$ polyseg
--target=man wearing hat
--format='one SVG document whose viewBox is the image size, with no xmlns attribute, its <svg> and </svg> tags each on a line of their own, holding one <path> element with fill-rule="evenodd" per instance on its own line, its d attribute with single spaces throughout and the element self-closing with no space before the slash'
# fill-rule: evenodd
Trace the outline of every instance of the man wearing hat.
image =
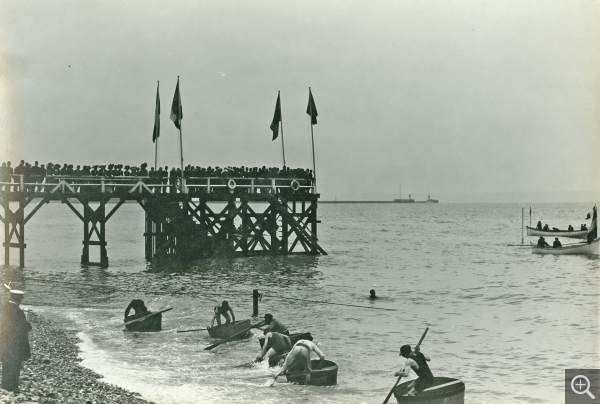
<svg viewBox="0 0 600 404">
<path fill-rule="evenodd" d="M 400 355 L 406 358 L 405 365 L 403 370 L 395 373 L 395 376 L 400 376 L 407 377 L 411 368 L 419 378 L 413 381 L 407 386 L 409 390 L 407 394 L 409 396 L 413 396 L 422 391 L 433 384 L 434 380 L 434 377 L 427 363 L 432 359 L 420 352 L 419 348 L 417 345 L 413 351 L 409 345 L 403 345 L 400 349 Z"/>
<path fill-rule="evenodd" d="M 275 332 L 289 336 L 289 332 L 287 327 L 277 320 L 273 318 L 273 314 L 268 313 L 264 315 L 264 318 L 266 327 L 262 328 L 263 327 L 256 327 L 262 330 L 264 335 L 270 332 Z"/>
<path fill-rule="evenodd" d="M 27 334 L 32 328 L 20 306 L 24 294 L 21 290 L 10 289 L 10 299 L 2 308 L 2 316 L 0 322 L 0 360 L 2 363 L 2 373 L 1 388 L 10 391 L 18 391 L 19 378 L 22 364 L 22 361 L 30 359 L 30 348 Z"/>
</svg>

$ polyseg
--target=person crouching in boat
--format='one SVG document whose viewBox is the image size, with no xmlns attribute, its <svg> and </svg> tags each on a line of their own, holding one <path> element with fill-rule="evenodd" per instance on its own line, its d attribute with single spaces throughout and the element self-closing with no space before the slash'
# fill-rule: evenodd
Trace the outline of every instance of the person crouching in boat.
<svg viewBox="0 0 600 404">
<path fill-rule="evenodd" d="M 262 350 L 260 355 L 256 357 L 255 362 L 260 362 L 264 360 L 268 361 L 271 357 L 282 354 L 292 349 L 291 341 L 289 336 L 276 332 L 270 332 L 266 334 L 265 339 Z"/>
<path fill-rule="evenodd" d="M 321 369 L 325 359 L 324 354 L 320 351 L 316 344 L 309 340 L 298 340 L 295 344 L 287 356 L 282 367 L 274 377 L 269 386 L 273 386 L 279 376 L 289 370 L 293 368 L 293 371 L 301 371 L 306 370 L 306 383 L 310 382 L 310 374 L 312 370 L 310 356 L 311 352 L 315 352 L 320 357 L 320 362 L 316 369 Z"/>
<path fill-rule="evenodd" d="M 131 321 L 142 317 L 147 315 L 151 313 L 144 304 L 143 300 L 139 299 L 133 299 L 125 310 L 124 318 L 124 322 Z M 130 316 L 129 314 L 132 308 L 134 310 L 134 314 Z"/>
<path fill-rule="evenodd" d="M 540 248 L 544 248 L 549 247 L 549 245 L 545 240 L 543 236 L 540 236 L 540 237 L 537 243 L 537 247 Z"/>
<path fill-rule="evenodd" d="M 273 318 L 273 314 L 268 313 L 264 315 L 264 322 L 266 325 L 266 327 L 256 327 L 259 329 L 263 330 L 263 334 L 265 335 L 270 332 L 275 332 L 289 336 L 289 331 L 287 327 L 283 324 L 277 320 Z"/>
<path fill-rule="evenodd" d="M 562 245 L 558 238 L 559 237 L 555 237 L 555 239 L 553 243 L 553 248 L 558 248 L 562 247 Z"/>
<path fill-rule="evenodd" d="M 219 327 L 221 325 L 221 321 L 220 317 L 222 316 L 226 319 L 225 325 L 228 325 L 232 320 L 235 324 L 235 317 L 234 313 L 232 309 L 227 301 L 223 301 L 220 305 L 215 306 L 214 311 L 214 316 L 211 322 L 211 329 L 216 321 Z M 232 313 L 230 318 L 229 313 Z"/>
<path fill-rule="evenodd" d="M 413 396 L 431 386 L 434 381 L 434 377 L 427 363 L 431 359 L 419 351 L 419 347 L 415 347 L 414 352 L 409 345 L 405 345 L 400 348 L 400 355 L 406 358 L 405 366 L 403 370 L 395 373 L 395 376 L 408 377 L 411 367 L 417 375 L 419 377 L 408 385 L 409 390 L 407 394 L 409 396 Z"/>
</svg>

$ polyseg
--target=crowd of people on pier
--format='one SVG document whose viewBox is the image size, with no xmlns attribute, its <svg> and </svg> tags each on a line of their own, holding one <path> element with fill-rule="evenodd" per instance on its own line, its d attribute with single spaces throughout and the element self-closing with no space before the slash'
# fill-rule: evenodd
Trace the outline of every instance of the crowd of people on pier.
<svg viewBox="0 0 600 404">
<path fill-rule="evenodd" d="M 21 160 L 19 165 L 13 167 L 11 161 L 2 162 L 0 166 L 0 183 L 5 183 L 0 189 L 8 189 L 6 183 L 19 183 L 22 177 L 24 184 L 46 184 L 58 183 L 59 179 L 66 177 L 91 177 L 116 178 L 138 177 L 148 184 L 166 184 L 175 185 L 178 179 L 182 177 L 181 169 L 169 166 L 148 169 L 148 163 L 143 163 L 138 166 L 117 164 L 99 165 L 87 165 L 59 164 L 49 163 L 40 165 L 38 161 L 31 163 Z M 212 178 L 216 179 L 215 185 L 227 183 L 227 179 L 252 179 L 267 180 L 276 178 L 281 179 L 296 179 L 304 185 L 310 185 L 314 179 L 313 170 L 300 168 L 256 167 L 204 167 L 188 165 L 183 169 L 183 176 L 189 185 L 201 184 L 200 179 Z M 35 186 L 29 186 L 25 189 L 31 191 L 38 190 Z"/>
</svg>

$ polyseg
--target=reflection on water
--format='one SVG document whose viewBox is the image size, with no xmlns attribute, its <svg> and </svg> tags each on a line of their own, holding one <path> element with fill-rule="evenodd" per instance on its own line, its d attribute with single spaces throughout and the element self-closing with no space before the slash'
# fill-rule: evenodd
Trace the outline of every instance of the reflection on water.
<svg viewBox="0 0 600 404">
<path fill-rule="evenodd" d="M 537 256 L 525 248 L 506 247 L 521 240 L 521 207 L 516 205 L 462 204 L 324 205 L 320 207 L 320 240 L 330 256 L 284 256 L 201 260 L 189 263 L 170 260 L 148 265 L 143 258 L 143 213 L 137 205 L 124 204 L 107 226 L 110 268 L 82 267 L 79 263 L 82 235 L 79 221 L 59 203 L 45 206 L 27 226 L 27 268 L 1 267 L 1 280 L 27 290 L 25 301 L 63 326 L 81 332 L 84 364 L 105 375 L 107 381 L 142 393 L 145 397 L 160 403 L 283 402 L 380 403 L 395 381 L 393 375 L 401 366 L 397 348 L 404 343 L 415 344 L 426 326 L 430 328 L 422 350 L 432 357 L 431 368 L 435 375 L 457 377 L 466 383 L 467 403 L 540 402 L 562 402 L 564 368 L 600 367 L 598 312 L 600 297 L 599 257 Z M 248 318 L 252 312 L 252 289 L 261 291 L 260 316 L 269 311 L 293 332 L 310 331 L 327 357 L 339 365 L 338 386 L 325 388 L 280 385 L 272 389 L 264 387 L 265 379 L 243 379 L 269 373 L 265 365 L 238 367 L 254 358 L 259 350 L 257 329 L 249 339 L 225 344 L 209 352 L 202 348 L 212 343 L 205 331 L 181 333 L 175 331 L 209 325 L 214 305 L 225 299 L 230 302 L 238 319 Z M 125 333 L 121 326 L 124 309 L 132 298 L 142 298 L 151 310 L 174 306 L 163 318 L 163 333 Z M 534 207 L 534 215 L 561 229 L 576 221 L 591 208 L 586 204 L 550 204 Z M 377 301 L 367 299 L 371 288 L 377 291 Z M 360 307 L 313 303 L 326 301 Z"/>
</svg>

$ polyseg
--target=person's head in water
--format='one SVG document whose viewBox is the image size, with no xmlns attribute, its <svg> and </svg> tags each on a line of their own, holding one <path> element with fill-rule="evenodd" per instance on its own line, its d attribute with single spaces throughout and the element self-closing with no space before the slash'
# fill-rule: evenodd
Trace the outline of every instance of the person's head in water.
<svg viewBox="0 0 600 404">
<path fill-rule="evenodd" d="M 412 352 L 410 345 L 403 345 L 400 349 L 400 355 L 406 358 L 408 358 Z"/>
<path fill-rule="evenodd" d="M 371 299 L 375 299 L 377 298 L 376 293 L 374 289 L 371 289 L 370 292 L 370 297 Z"/>
<path fill-rule="evenodd" d="M 270 324 L 273 319 L 273 318 L 272 314 L 268 313 L 264 315 L 264 321 L 266 325 Z"/>
</svg>

